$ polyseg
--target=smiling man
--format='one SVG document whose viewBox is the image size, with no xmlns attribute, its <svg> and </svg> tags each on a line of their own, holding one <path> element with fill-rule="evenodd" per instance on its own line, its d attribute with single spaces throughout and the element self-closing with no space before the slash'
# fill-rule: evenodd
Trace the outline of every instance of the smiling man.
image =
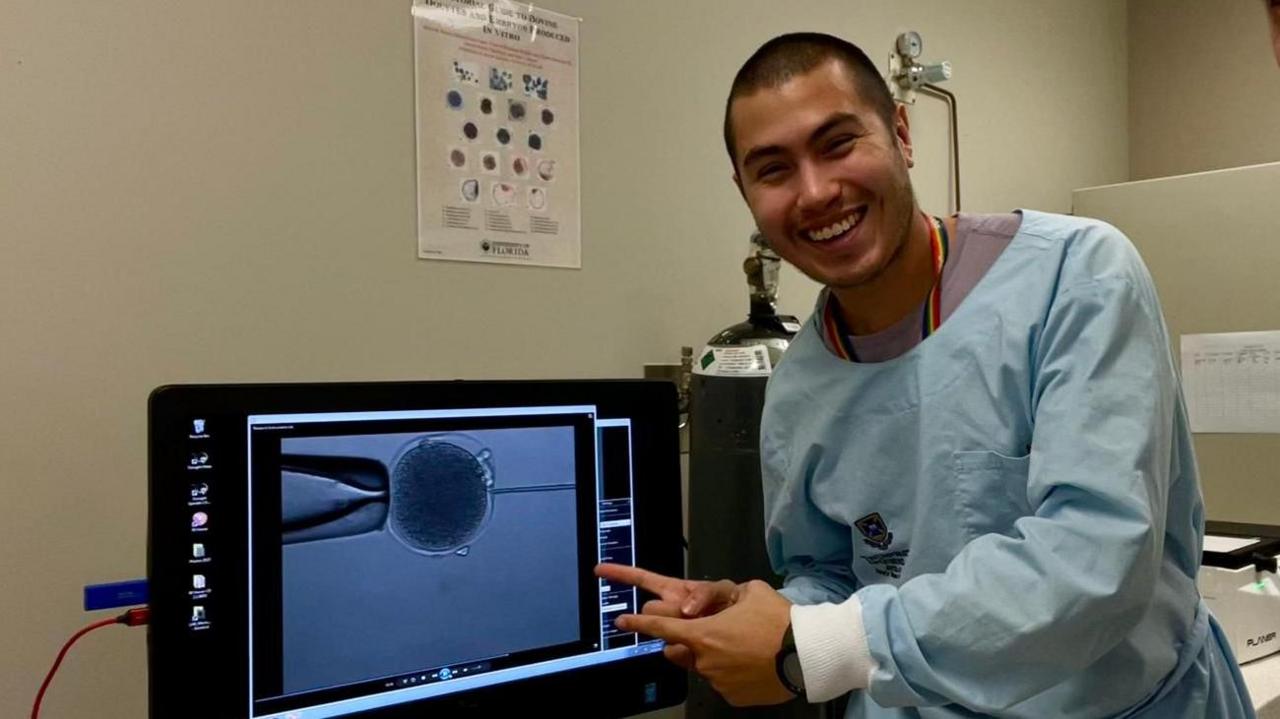
<svg viewBox="0 0 1280 719">
<path fill-rule="evenodd" d="M 1280 65 L 1280 0 L 1264 0 L 1269 16 L 1274 51 L 1277 64 Z"/>
<path fill-rule="evenodd" d="M 911 186 L 912 146 L 907 113 L 894 104 L 874 66 L 858 48 L 831 36 L 795 33 L 766 42 L 737 73 L 726 108 L 725 138 L 737 185 L 762 233 L 782 257 L 825 286 L 813 313 L 771 378 L 761 430 L 767 548 L 785 586 L 682 581 L 624 567 L 601 566 L 600 575 L 657 593 L 641 615 L 622 617 L 620 627 L 665 638 L 668 658 L 701 673 L 734 705 L 828 700 L 850 692 L 849 717 L 1251 717 L 1252 710 L 1232 653 L 1195 589 L 1203 532 L 1203 509 L 1187 421 L 1159 305 L 1148 273 L 1127 238 L 1105 223 L 1030 211 L 938 218 L 920 211 Z"/>
</svg>

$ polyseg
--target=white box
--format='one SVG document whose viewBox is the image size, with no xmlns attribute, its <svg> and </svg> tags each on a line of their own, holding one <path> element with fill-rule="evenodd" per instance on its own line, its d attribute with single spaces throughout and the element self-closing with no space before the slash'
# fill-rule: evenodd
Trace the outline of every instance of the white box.
<svg viewBox="0 0 1280 719">
<path fill-rule="evenodd" d="M 1237 661 L 1242 664 L 1280 651 L 1280 581 L 1275 570 L 1280 551 L 1280 539 L 1269 537 L 1232 537 L 1220 535 L 1206 535 L 1206 549 L 1197 584 L 1205 602 L 1222 627 Z"/>
</svg>

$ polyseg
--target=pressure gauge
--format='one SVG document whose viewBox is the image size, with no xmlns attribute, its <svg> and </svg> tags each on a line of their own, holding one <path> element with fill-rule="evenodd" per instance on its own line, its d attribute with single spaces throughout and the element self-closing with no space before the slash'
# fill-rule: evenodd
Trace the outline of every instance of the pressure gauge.
<svg viewBox="0 0 1280 719">
<path fill-rule="evenodd" d="M 923 42 L 921 36 L 916 31 L 908 31 L 899 35 L 896 42 L 896 47 L 899 54 L 905 57 L 912 58 L 916 58 L 921 55 L 923 48 Z"/>
</svg>

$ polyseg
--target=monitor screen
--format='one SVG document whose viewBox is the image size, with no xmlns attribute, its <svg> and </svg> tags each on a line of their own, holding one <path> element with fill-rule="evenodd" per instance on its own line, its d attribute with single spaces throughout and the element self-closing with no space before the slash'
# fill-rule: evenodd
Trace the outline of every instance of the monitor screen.
<svg viewBox="0 0 1280 719">
<path fill-rule="evenodd" d="M 685 677 L 662 660 L 662 642 L 617 631 L 612 619 L 643 604 L 635 589 L 609 585 L 592 575 L 598 562 L 626 563 L 682 576 L 680 501 L 675 391 L 671 384 L 638 380 L 167 386 L 152 394 L 150 409 L 150 494 L 149 561 L 153 619 L 149 655 L 151 716 L 231 719 L 411 716 L 431 707 L 451 716 L 484 716 L 535 702 L 600 717 L 625 716 L 683 702 Z"/>
</svg>

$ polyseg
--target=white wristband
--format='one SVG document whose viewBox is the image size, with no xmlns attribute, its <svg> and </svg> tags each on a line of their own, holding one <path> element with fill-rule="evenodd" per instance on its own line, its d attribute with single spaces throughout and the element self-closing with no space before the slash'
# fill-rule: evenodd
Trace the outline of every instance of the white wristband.
<svg viewBox="0 0 1280 719">
<path fill-rule="evenodd" d="M 861 603 L 855 595 L 841 604 L 793 605 L 791 612 L 792 628 L 805 685 L 807 700 L 815 703 L 829 701 L 850 691 L 868 687 L 876 665 L 870 654 L 863 624 Z"/>
</svg>

